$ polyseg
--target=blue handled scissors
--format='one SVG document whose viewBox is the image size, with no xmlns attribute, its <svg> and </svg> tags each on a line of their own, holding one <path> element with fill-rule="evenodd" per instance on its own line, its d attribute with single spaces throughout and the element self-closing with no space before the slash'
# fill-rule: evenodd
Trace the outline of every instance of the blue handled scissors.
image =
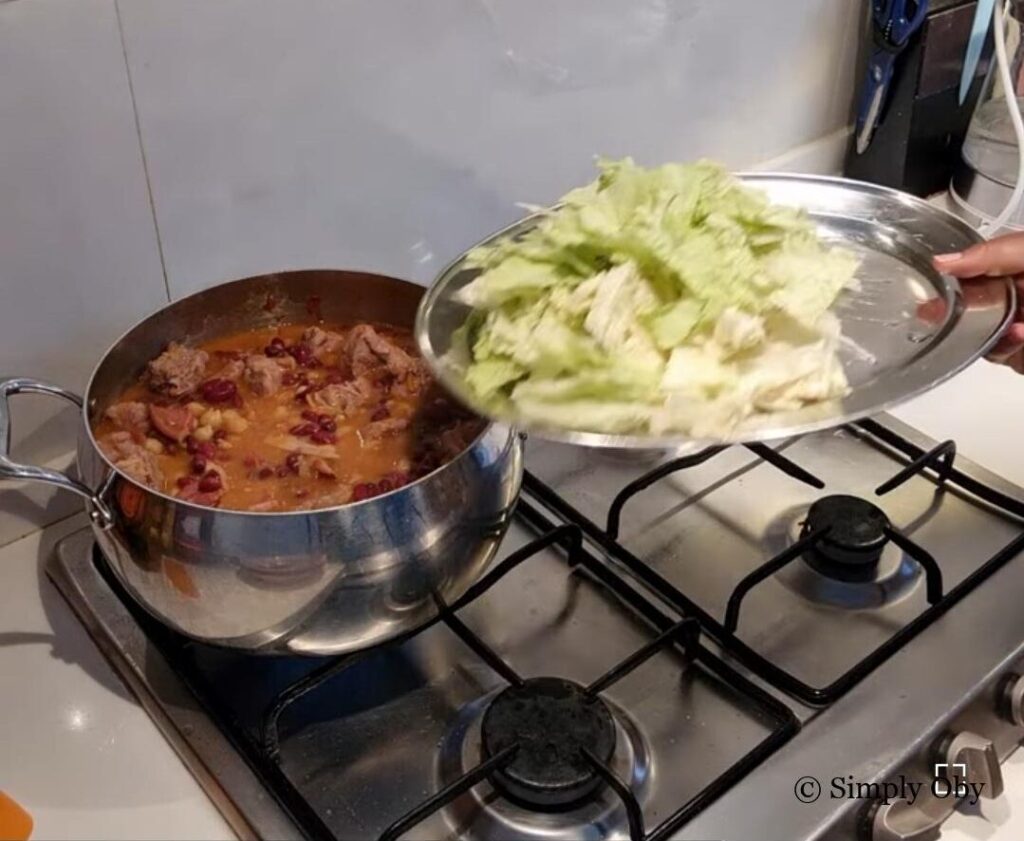
<svg viewBox="0 0 1024 841">
<path fill-rule="evenodd" d="M 910 38 L 923 23 L 928 10 L 928 0 L 872 0 L 874 49 L 869 60 L 867 76 L 862 94 L 856 125 L 856 149 L 858 154 L 862 154 L 868 146 L 877 125 L 886 94 L 891 83 L 896 56 L 906 47 Z"/>
</svg>

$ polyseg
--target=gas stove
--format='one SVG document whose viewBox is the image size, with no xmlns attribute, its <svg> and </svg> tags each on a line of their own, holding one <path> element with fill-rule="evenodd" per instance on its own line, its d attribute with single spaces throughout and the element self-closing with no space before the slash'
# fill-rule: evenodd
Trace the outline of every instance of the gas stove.
<svg viewBox="0 0 1024 841">
<path fill-rule="evenodd" d="M 87 530 L 60 543 L 48 572 L 119 672 L 242 837 L 464 839 L 865 838 L 929 838 L 959 801 L 994 796 L 1002 789 L 999 765 L 1024 735 L 1024 561 L 1024 493 L 940 444 L 885 416 L 840 429 L 779 443 L 662 454 L 615 453 L 529 441 L 523 494 L 500 554 L 488 574 L 454 604 L 438 603 L 437 618 L 424 629 L 368 651 L 333 659 L 270 658 L 202 645 L 167 630 L 135 605 L 113 577 Z"/>
</svg>

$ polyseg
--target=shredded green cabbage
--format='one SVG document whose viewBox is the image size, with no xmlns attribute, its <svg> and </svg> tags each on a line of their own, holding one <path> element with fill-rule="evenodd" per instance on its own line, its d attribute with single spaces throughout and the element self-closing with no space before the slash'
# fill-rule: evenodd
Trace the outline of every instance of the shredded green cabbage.
<svg viewBox="0 0 1024 841">
<path fill-rule="evenodd" d="M 849 252 L 822 244 L 810 219 L 799 209 L 774 205 L 714 163 L 672 164 L 647 170 L 628 159 L 599 162 L 600 175 L 593 183 L 572 191 L 529 232 L 471 251 L 467 264 L 481 271 L 457 296 L 474 310 L 459 336 L 468 384 L 485 404 L 535 424 L 601 432 L 680 433 L 701 437 L 724 437 L 751 415 L 789 410 L 843 396 L 849 390 L 838 356 L 839 323 L 830 310 L 841 290 L 852 283 L 859 261 Z"/>
</svg>

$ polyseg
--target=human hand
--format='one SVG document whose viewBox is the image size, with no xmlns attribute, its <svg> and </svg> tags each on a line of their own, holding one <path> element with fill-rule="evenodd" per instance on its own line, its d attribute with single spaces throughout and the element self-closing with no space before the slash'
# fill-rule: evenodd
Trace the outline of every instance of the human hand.
<svg viewBox="0 0 1024 841">
<path fill-rule="evenodd" d="M 989 241 L 975 245 L 960 253 L 937 255 L 934 259 L 935 269 L 965 281 L 964 292 L 968 306 L 974 296 L 993 287 L 980 284 L 971 284 L 972 280 L 990 277 L 1011 276 L 1014 280 L 1017 292 L 1017 306 L 1012 322 L 988 356 L 990 360 L 1008 365 L 1019 373 L 1024 373 L 1024 233 L 1016 233 L 995 238 Z"/>
</svg>

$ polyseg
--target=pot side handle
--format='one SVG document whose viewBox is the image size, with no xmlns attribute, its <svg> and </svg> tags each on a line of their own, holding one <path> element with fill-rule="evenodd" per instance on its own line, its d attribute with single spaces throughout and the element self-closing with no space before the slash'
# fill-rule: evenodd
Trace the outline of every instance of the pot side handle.
<svg viewBox="0 0 1024 841">
<path fill-rule="evenodd" d="M 113 525 L 113 517 L 110 510 L 97 493 L 82 482 L 60 471 L 16 462 L 10 458 L 11 434 L 11 421 L 9 407 L 9 398 L 20 393 L 32 393 L 52 395 L 61 397 L 82 408 L 83 402 L 81 397 L 61 387 L 30 378 L 18 377 L 0 377 L 0 480 L 29 480 L 41 482 L 72 491 L 87 500 L 89 515 L 96 524 L 105 529 Z"/>
</svg>

